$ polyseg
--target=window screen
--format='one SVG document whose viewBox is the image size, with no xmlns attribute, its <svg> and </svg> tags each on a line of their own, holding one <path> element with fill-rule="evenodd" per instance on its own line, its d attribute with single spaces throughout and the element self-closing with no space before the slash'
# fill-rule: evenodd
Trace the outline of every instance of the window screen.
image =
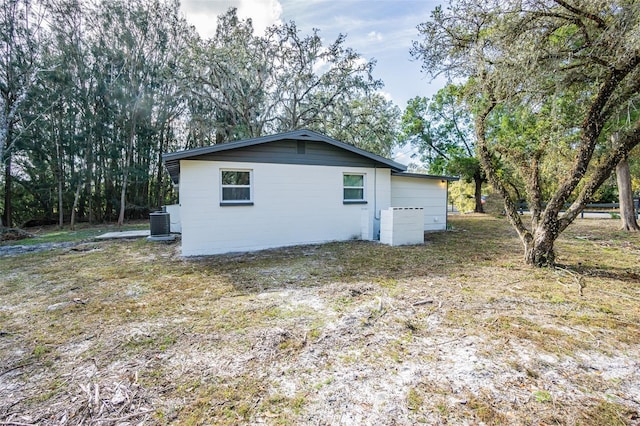
<svg viewBox="0 0 640 426">
<path fill-rule="evenodd" d="M 251 202 L 251 171 L 231 170 L 221 170 L 221 202 Z"/>
<path fill-rule="evenodd" d="M 343 201 L 364 201 L 364 175 L 360 174 L 343 174 Z"/>
</svg>

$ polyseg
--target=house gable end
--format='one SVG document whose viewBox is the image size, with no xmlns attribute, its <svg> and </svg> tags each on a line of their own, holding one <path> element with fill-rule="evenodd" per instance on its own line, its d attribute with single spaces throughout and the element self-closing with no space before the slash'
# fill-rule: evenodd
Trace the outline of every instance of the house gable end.
<svg viewBox="0 0 640 426">
<path fill-rule="evenodd" d="M 180 167 L 180 160 L 229 161 L 263 163 L 292 164 L 359 167 L 376 167 L 389 168 L 395 171 L 405 171 L 406 167 L 393 161 L 306 129 L 277 135 L 272 135 L 254 139 L 232 142 L 180 152 L 165 154 L 163 159 L 174 183 L 179 183 Z"/>
<path fill-rule="evenodd" d="M 387 166 L 376 162 L 371 159 L 362 156 L 328 144 L 316 141 L 292 140 L 284 140 L 263 144 L 250 146 L 243 148 L 201 155 L 191 159 L 198 160 L 246 162 L 310 165 L 361 167 Z"/>
</svg>

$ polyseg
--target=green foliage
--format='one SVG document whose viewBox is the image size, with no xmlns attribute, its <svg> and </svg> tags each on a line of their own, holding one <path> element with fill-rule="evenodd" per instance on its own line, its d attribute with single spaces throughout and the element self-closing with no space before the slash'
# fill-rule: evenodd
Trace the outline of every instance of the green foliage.
<svg viewBox="0 0 640 426">
<path fill-rule="evenodd" d="M 440 174 L 448 173 L 448 164 L 456 159 L 474 157 L 474 139 L 472 125 L 472 118 L 465 105 L 461 96 L 461 88 L 451 84 L 440 90 L 430 99 L 423 97 L 417 97 L 409 100 L 401 120 L 402 136 L 405 141 L 410 143 L 418 149 L 423 162 L 427 164 L 429 172 Z M 470 171 L 469 176 L 473 176 L 474 171 Z"/>
<path fill-rule="evenodd" d="M 34 347 L 32 355 L 37 359 L 41 359 L 42 358 L 47 354 L 51 352 L 51 348 L 45 345 L 41 345 L 39 344 Z"/>
<path fill-rule="evenodd" d="M 466 104 L 462 95 L 464 87 L 450 84 L 437 92 L 430 100 L 424 97 L 417 97 L 409 100 L 401 120 L 402 137 L 404 141 L 412 144 L 419 152 L 421 161 L 425 163 L 429 173 L 438 174 L 448 174 L 460 176 L 467 182 L 476 181 L 476 191 L 480 191 L 481 185 L 486 179 L 475 153 L 475 139 L 472 126 L 472 116 Z M 474 206 L 476 211 L 482 211 L 482 206 L 478 204 Z"/>
<path fill-rule="evenodd" d="M 640 198 L 640 149 L 636 148 L 631 151 L 628 158 L 632 182 L 633 198 Z"/>
<path fill-rule="evenodd" d="M 479 170 L 481 170 L 481 166 L 477 158 L 473 157 L 453 157 L 446 167 L 446 172 L 449 174 L 460 176 L 468 183 L 472 182 Z"/>
<path fill-rule="evenodd" d="M 210 120 L 207 138 L 216 143 L 304 128 L 320 131 L 332 137 L 382 155 L 390 155 L 397 138 L 398 107 L 376 92 L 383 84 L 372 76 L 374 61 L 363 61 L 360 55 L 345 45 L 346 37 L 340 34 L 333 43 L 325 46 L 317 29 L 308 35 L 302 34 L 293 21 L 270 27 L 264 36 L 255 35 L 250 21 L 239 20 L 235 9 L 230 9 L 226 14 L 219 16 L 216 37 L 194 48 L 193 60 L 201 65 L 190 70 L 193 79 L 202 83 L 195 88 L 201 101 L 198 105 L 207 105 L 216 112 L 215 121 Z M 209 114 L 206 108 L 201 113 Z"/>
<path fill-rule="evenodd" d="M 570 5 L 565 2 L 533 2 L 523 9 L 521 2 L 514 0 L 488 3 L 480 0 L 452 1 L 447 9 L 437 8 L 429 20 L 418 27 L 423 39 L 414 43 L 412 55 L 423 62 L 423 69 L 434 76 L 443 73 L 466 81 L 465 98 L 474 114 L 479 159 L 492 185 L 505 200 L 505 208 L 524 245 L 526 262 L 537 265 L 553 264 L 555 257 L 553 246 L 559 234 L 569 226 L 586 204 L 594 200 L 598 190 L 607 180 L 616 166 L 640 141 L 637 102 L 640 98 L 640 54 L 636 29 L 640 21 L 640 6 L 637 2 L 597 0 Z M 514 206 L 518 198 L 526 198 L 532 208 L 531 223 L 526 225 Z M 565 212 L 566 202 L 572 204 Z"/>
<path fill-rule="evenodd" d="M 534 391 L 533 395 L 537 403 L 544 403 L 551 402 L 552 398 L 550 393 L 544 390 Z"/>
<path fill-rule="evenodd" d="M 593 199 L 595 203 L 614 203 L 618 202 L 618 189 L 614 178 L 611 178 L 601 186 L 594 194 Z"/>
<path fill-rule="evenodd" d="M 424 397 L 414 388 L 410 388 L 407 394 L 407 408 L 414 411 L 420 409 L 424 402 Z"/>
<path fill-rule="evenodd" d="M 459 211 L 465 213 L 474 211 L 475 206 L 474 189 L 473 185 L 463 180 L 451 182 L 449 186 L 449 200 L 455 207 Z"/>
<path fill-rule="evenodd" d="M 345 142 L 386 157 L 391 157 L 393 149 L 396 146 L 399 132 L 398 125 L 400 118 L 400 109 L 392 102 L 387 100 L 381 95 L 377 93 L 362 93 L 350 101 L 344 103 L 331 110 L 325 110 L 321 123 L 308 126 L 312 129 L 328 135 L 338 140 Z"/>
<path fill-rule="evenodd" d="M 203 41 L 181 15 L 179 2 L 172 0 L 55 0 L 1 0 L 0 25 L 16 31 L 0 33 L 0 46 L 3 52 L 0 63 L 0 162 L 9 157 L 13 161 L 8 194 L 0 184 L 0 194 L 8 201 L 2 210 L 9 210 L 13 202 L 12 220 L 21 225 L 32 218 L 70 222 L 144 218 L 150 210 L 177 199 L 162 160 L 162 153 L 307 127 L 382 155 L 390 156 L 397 139 L 399 109 L 376 92 L 383 84 L 373 76 L 374 61 L 367 61 L 346 45 L 346 36 L 340 35 L 331 43 L 324 43 L 318 30 L 304 35 L 292 21 L 268 28 L 266 35 L 256 35 L 250 20 L 240 20 L 234 8 L 219 16 L 215 36 Z M 26 24 L 41 20 L 50 24 L 36 28 Z"/>
</svg>

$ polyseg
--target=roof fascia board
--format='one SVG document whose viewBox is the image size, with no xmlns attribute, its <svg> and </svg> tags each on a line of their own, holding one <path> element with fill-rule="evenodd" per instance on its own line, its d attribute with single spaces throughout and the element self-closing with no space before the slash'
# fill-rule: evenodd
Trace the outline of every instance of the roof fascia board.
<svg viewBox="0 0 640 426">
<path fill-rule="evenodd" d="M 460 179 L 459 177 L 439 175 L 434 175 L 417 173 L 401 172 L 392 172 L 392 176 L 412 178 L 431 179 L 436 180 L 459 181 Z"/>
</svg>

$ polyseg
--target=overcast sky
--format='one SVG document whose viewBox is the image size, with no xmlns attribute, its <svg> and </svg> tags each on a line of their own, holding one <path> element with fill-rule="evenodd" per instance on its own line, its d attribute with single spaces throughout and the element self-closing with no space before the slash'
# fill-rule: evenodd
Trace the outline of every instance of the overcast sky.
<svg viewBox="0 0 640 426">
<path fill-rule="evenodd" d="M 430 13 L 441 0 L 241 0 L 182 0 L 182 9 L 190 23 L 196 27 L 202 37 L 210 37 L 215 31 L 216 17 L 231 7 L 236 7 L 241 18 L 251 18 L 256 32 L 262 33 L 266 27 L 275 23 L 294 21 L 303 34 L 310 34 L 313 28 L 319 29 L 325 45 L 332 43 L 340 33 L 347 34 L 346 46 L 351 47 L 367 59 L 376 59 L 375 77 L 382 79 L 386 86 L 382 90 L 403 110 L 407 100 L 417 95 L 430 96 L 443 86 L 443 81 L 432 81 L 420 72 L 420 63 L 411 60 L 409 52 L 412 40 L 418 38 L 417 25 L 427 19 Z"/>
</svg>

